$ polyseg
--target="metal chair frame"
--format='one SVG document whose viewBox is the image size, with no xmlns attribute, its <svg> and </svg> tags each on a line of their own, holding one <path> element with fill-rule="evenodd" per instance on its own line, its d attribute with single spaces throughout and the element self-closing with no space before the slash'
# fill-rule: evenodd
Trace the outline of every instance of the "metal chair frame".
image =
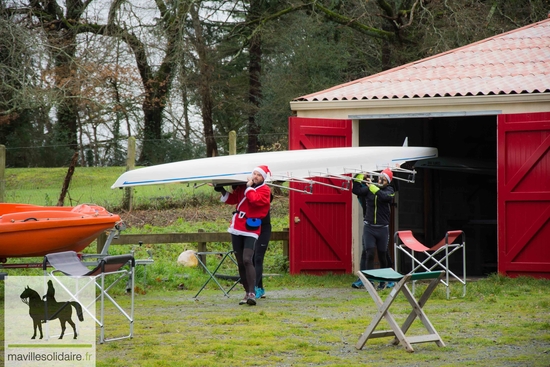
<svg viewBox="0 0 550 367">
<path fill-rule="evenodd" d="M 216 283 L 219 289 L 223 292 L 226 297 L 229 297 L 229 294 L 234 287 L 240 282 L 240 277 L 237 277 L 237 279 L 230 287 L 227 291 L 225 289 L 220 283 L 217 279 L 220 275 L 216 274 L 222 265 L 228 258 L 238 267 L 238 264 L 236 260 L 233 255 L 234 251 L 232 250 L 227 252 L 196 252 L 195 255 L 199 263 L 202 267 L 209 275 L 209 277 L 196 294 L 193 298 L 197 298 L 198 296 L 207 285 L 212 280 Z M 222 256 L 219 262 L 214 270 L 211 272 L 206 264 L 206 255 L 220 255 Z"/>
<path fill-rule="evenodd" d="M 405 255 L 412 260 L 412 273 L 416 273 L 419 270 L 428 272 L 438 268 L 445 271 L 445 279 L 440 280 L 446 287 L 447 300 L 450 298 L 450 280 L 455 279 L 463 286 L 462 298 L 466 295 L 466 245 L 464 232 L 460 230 L 455 230 L 446 232 L 445 237 L 437 244 L 431 248 L 427 247 L 421 243 L 413 236 L 412 231 L 397 231 L 394 235 L 394 251 L 396 258 L 396 269 L 399 269 L 400 259 L 399 254 Z M 451 271 L 449 265 L 449 258 L 456 252 L 462 250 L 462 277 Z M 422 253 L 427 257 L 423 260 L 419 260 L 414 253 Z M 413 281 L 412 291 L 415 292 L 415 281 Z M 436 258 L 441 253 L 441 259 Z M 454 242 L 458 239 L 460 241 Z"/>
<path fill-rule="evenodd" d="M 133 337 L 134 315 L 135 258 L 131 255 L 123 255 L 105 256 L 99 259 L 96 266 L 92 269 L 88 268 L 86 263 L 82 262 L 77 253 L 72 251 L 44 255 L 43 264 L 44 275 L 54 280 L 76 301 L 80 292 L 90 286 L 99 289 L 99 294 L 91 304 L 82 305 L 83 310 L 100 326 L 100 343 Z M 105 338 L 105 308 L 106 300 L 110 301 L 113 306 L 122 314 L 129 324 L 129 334 L 124 336 L 109 338 Z M 127 278 L 126 290 L 130 293 L 131 302 L 128 310 L 119 305 L 109 292 L 118 282 Z M 60 274 L 84 280 L 84 284 L 77 282 L 77 289 L 71 290 L 65 285 Z M 94 307 L 98 300 L 100 304 L 100 314 L 98 319 L 94 313 L 89 310 Z M 55 268 L 48 273 L 48 266 Z M 123 269 L 124 265 L 129 265 L 129 269 Z M 105 279 L 109 277 L 110 285 Z"/>
</svg>

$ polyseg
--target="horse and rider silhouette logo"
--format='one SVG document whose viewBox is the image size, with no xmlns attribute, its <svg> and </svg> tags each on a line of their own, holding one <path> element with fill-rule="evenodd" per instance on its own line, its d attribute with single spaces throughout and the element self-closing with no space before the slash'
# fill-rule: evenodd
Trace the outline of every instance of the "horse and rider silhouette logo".
<svg viewBox="0 0 550 367">
<path fill-rule="evenodd" d="M 72 319 L 72 308 L 74 308 L 80 322 L 84 321 L 82 307 L 79 302 L 73 301 L 57 302 L 55 298 L 55 289 L 51 280 L 48 280 L 48 287 L 46 295 L 42 297 L 34 290 L 26 286 L 20 297 L 23 303 L 29 305 L 29 314 L 33 321 L 33 325 L 34 333 L 31 339 L 35 339 L 37 335 L 37 329 L 40 331 L 40 339 L 43 339 L 42 323 L 52 320 L 59 319 L 61 327 L 61 332 L 59 339 L 63 338 L 66 328 L 66 322 L 72 327 L 74 334 L 74 339 L 77 339 L 77 333 L 76 326 Z"/>
</svg>

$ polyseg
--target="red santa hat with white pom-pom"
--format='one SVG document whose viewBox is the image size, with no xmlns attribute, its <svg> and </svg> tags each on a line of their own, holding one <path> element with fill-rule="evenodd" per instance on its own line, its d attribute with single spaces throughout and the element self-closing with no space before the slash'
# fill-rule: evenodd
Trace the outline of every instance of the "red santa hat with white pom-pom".
<svg viewBox="0 0 550 367">
<path fill-rule="evenodd" d="M 393 178 L 393 173 L 388 167 L 381 172 L 381 174 L 384 178 L 385 177 L 388 183 L 392 183 L 391 182 Z"/>
<path fill-rule="evenodd" d="M 268 174 L 272 174 L 271 173 L 269 169 L 266 165 L 261 165 L 253 169 L 253 173 L 255 171 L 259 172 L 262 176 L 264 180 L 265 180 Z"/>
</svg>

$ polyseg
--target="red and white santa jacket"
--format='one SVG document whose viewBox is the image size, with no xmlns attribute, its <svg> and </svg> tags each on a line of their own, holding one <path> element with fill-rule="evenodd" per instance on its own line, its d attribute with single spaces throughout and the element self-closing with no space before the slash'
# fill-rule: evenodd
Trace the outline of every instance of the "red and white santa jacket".
<svg viewBox="0 0 550 367">
<path fill-rule="evenodd" d="M 219 199 L 227 204 L 236 205 L 236 209 L 231 220 L 228 232 L 235 235 L 249 236 L 257 239 L 261 230 L 260 224 L 255 228 L 246 225 L 248 220 L 256 223 L 255 219 L 260 220 L 266 216 L 270 209 L 270 200 L 271 192 L 269 187 L 263 183 L 256 187 L 248 187 L 245 185 L 240 185 L 235 188 L 232 193 L 227 192 Z"/>
</svg>

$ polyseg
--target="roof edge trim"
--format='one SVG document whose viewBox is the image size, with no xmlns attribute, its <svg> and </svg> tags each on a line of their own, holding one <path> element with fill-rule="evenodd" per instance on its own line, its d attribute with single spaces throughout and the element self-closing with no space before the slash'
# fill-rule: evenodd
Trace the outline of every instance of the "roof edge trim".
<svg viewBox="0 0 550 367">
<path fill-rule="evenodd" d="M 403 118 L 423 118 L 446 117 L 473 116 L 492 116 L 502 114 L 502 110 L 481 110 L 477 111 L 462 111 L 440 112 L 430 112 L 408 113 L 399 113 L 391 114 L 393 113 L 383 114 L 370 114 L 352 115 L 348 115 L 348 118 L 354 120 L 388 119 Z"/>
<path fill-rule="evenodd" d="M 403 99 L 389 99 L 367 100 L 329 101 L 318 102 L 306 101 L 290 101 L 291 111 L 323 110 L 342 109 L 359 109 L 382 108 L 420 107 L 441 106 L 449 106 L 456 107 L 466 105 L 475 105 L 517 103 L 537 103 L 546 102 L 550 103 L 550 93 L 542 93 L 538 94 L 493 95 L 478 95 L 447 97 L 439 97 Z"/>
</svg>

